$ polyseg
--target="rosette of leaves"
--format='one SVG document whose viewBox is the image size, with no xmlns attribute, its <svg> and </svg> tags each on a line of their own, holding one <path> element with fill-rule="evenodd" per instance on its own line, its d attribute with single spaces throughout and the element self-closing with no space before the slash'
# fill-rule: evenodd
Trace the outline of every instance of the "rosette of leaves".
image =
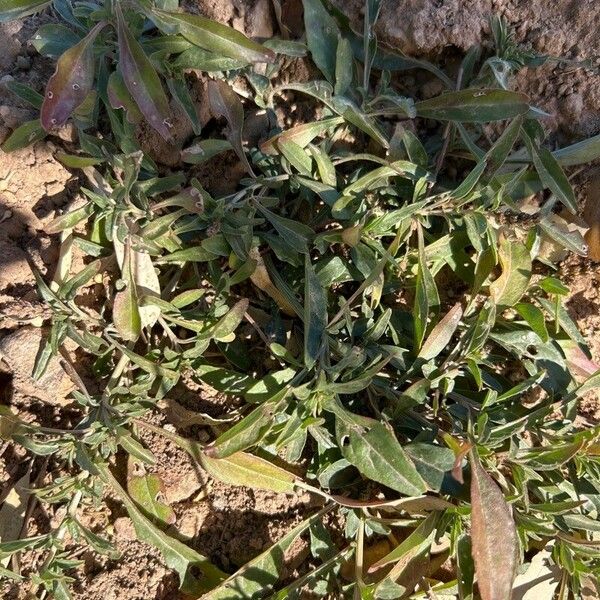
<svg viewBox="0 0 600 600">
<path fill-rule="evenodd" d="M 451 595 L 461 598 L 506 599 L 517 584 L 534 593 L 540 560 L 546 569 L 545 584 L 566 598 L 598 583 L 598 426 L 577 418 L 580 399 L 600 385 L 600 373 L 563 303 L 569 290 L 547 270 L 555 264 L 547 245 L 585 254 L 583 239 L 564 216 L 578 209 L 566 169 L 598 156 L 598 137 L 552 152 L 544 146 L 543 116 L 522 93 L 488 86 L 490 59 L 481 50 L 468 53 L 457 75 L 442 74 L 435 66 L 378 48 L 373 29 L 381 3 L 367 0 L 363 36 L 353 31 L 342 14 L 319 0 L 304 0 L 306 44 L 323 80 L 281 83 L 246 71 L 257 105 L 273 111 L 289 90 L 312 99 L 320 118 L 275 132 L 256 149 L 243 146 L 244 106 L 227 76 L 209 83 L 212 112 L 228 121 L 227 139 L 202 139 L 187 154 L 192 163 L 224 149 L 234 149 L 248 174 L 234 193 L 216 198 L 184 173 L 150 179 L 140 154 L 114 154 L 103 174 L 87 169 L 96 187 L 84 192 L 90 202 L 59 217 L 49 229 L 64 236 L 63 257 L 74 242 L 94 258 L 80 274 L 63 267 L 51 286 L 38 277 L 41 294 L 55 312 L 52 330 L 37 368 L 61 348 L 66 336 L 92 355 L 106 391 L 95 397 L 82 388 L 73 394 L 84 415 L 73 431 L 47 430 L 2 414 L 2 433 L 40 455 L 51 454 L 73 466 L 74 475 L 41 491 L 41 499 L 63 499 L 75 488 L 80 496 L 55 534 L 0 544 L 4 558 L 28 548 L 48 552 L 40 581 L 54 591 L 52 574 L 68 570 L 56 541 L 76 519 L 79 503 L 105 484 L 121 499 L 141 539 L 158 547 L 188 594 L 206 598 L 290 598 L 310 592 L 324 597 L 411 598 Z M 139 434 L 145 428 L 186 450 L 210 476 L 231 484 L 291 494 L 306 490 L 323 498 L 324 506 L 234 574 L 223 573 L 194 550 L 165 533 L 174 518 L 151 471 L 154 458 Z M 184 370 L 197 380 L 245 401 L 244 409 L 218 419 L 187 410 L 177 402 L 176 385 Z M 396 91 L 396 80 L 406 69 L 425 69 L 448 88 L 441 96 L 424 100 L 406 98 Z M 309 538 L 313 569 L 284 582 L 285 553 L 299 537 Z M 166 36 L 192 37 L 194 21 L 145 4 L 144 9 Z M 84 286 L 101 272 L 110 275 L 103 306 L 93 320 L 77 300 Z M 148 412 L 160 408 L 174 424 L 201 424 L 213 438 L 208 445 L 153 425 Z M 111 461 L 118 452 L 144 468 L 120 481 Z M 323 517 L 333 510 L 344 516 L 344 536 L 332 536 Z M 503 60 L 517 52 L 505 46 L 498 49 Z M 440 567 L 451 560 L 453 576 Z"/>
</svg>

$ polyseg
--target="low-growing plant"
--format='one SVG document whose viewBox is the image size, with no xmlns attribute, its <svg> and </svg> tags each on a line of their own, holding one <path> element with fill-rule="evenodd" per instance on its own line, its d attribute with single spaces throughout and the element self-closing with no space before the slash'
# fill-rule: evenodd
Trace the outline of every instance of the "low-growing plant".
<svg viewBox="0 0 600 600">
<path fill-rule="evenodd" d="M 52 310 L 51 329 L 35 365 L 38 378 L 57 353 L 79 389 L 71 394 L 82 415 L 76 428 L 65 430 L 25 422 L 4 406 L 0 418 L 2 436 L 26 447 L 35 456 L 51 457 L 53 483 L 31 490 L 39 502 L 69 505 L 56 528 L 31 538 L 1 540 L 2 576 L 23 581 L 21 573 L 8 569 L 10 558 L 29 550 L 42 555 L 30 592 L 68 599 L 75 561 L 66 536 L 113 555 L 114 545 L 84 525 L 78 515 L 109 490 L 125 506 L 139 539 L 158 548 L 187 595 L 209 599 L 322 597 L 509 599 L 517 573 L 534 594 L 539 561 L 547 565 L 556 598 L 581 598 L 583 586 L 598 586 L 600 485 L 599 428 L 578 417 L 579 400 L 600 384 L 600 372 L 563 303 L 569 289 L 551 273 L 562 249 L 586 255 L 582 234 L 567 225 L 578 204 L 564 169 L 600 156 L 600 136 L 552 152 L 544 144 L 543 113 L 509 86 L 511 72 L 549 59 L 516 47 L 502 21 L 494 21 L 495 55 L 474 48 L 452 74 L 379 46 L 373 30 L 382 2 L 366 0 L 363 34 L 354 32 L 346 16 L 323 0 L 304 0 L 305 40 L 271 39 L 261 45 L 224 26 L 177 11 L 178 2 L 4 2 L 0 2 L 2 17 L 19 18 L 51 4 L 67 25 L 44 25 L 32 41 L 41 53 L 61 58 L 43 96 L 17 83 L 12 91 L 41 108 L 40 120 L 16 130 L 3 149 L 14 150 L 71 119 L 79 131 L 81 153 L 57 155 L 67 167 L 83 169 L 85 202 L 57 217 L 46 230 L 62 236 L 61 257 L 52 283 L 36 272 L 40 295 Z M 176 515 L 159 493 L 163 482 L 151 470 L 155 460 L 140 432 L 153 432 L 186 451 L 210 477 L 235 485 L 291 494 L 305 490 L 322 498 L 323 506 L 233 575 L 168 533 Z M 186 169 L 168 174 L 139 149 L 133 124 L 141 117 L 168 139 L 170 102 L 165 87 L 191 119 L 197 139 L 181 153 L 187 163 L 201 163 L 233 150 L 247 172 L 234 192 L 214 198 Z M 291 92 L 309 98 L 319 117 L 287 128 L 275 127 L 257 148 L 244 145 L 244 109 L 254 105 L 273 115 Z M 246 402 L 223 420 L 189 410 L 177 401 L 182 374 Z M 183 77 L 189 67 L 210 74 L 207 93 L 214 118 L 227 121 L 226 138 L 205 138 Z M 418 101 L 398 92 L 404 70 L 425 70 L 447 89 L 439 96 Z M 299 536 L 310 536 L 311 566 L 297 580 L 285 575 L 285 553 Z M 104 391 L 89 393 L 64 347 L 67 339 L 93 358 L 92 370 Z M 323 79 L 291 82 L 280 76 L 286 59 L 308 55 Z M 156 425 L 155 412 L 165 414 L 179 429 L 198 423 L 212 433 L 208 445 Z M 146 466 L 149 474 L 121 476 L 114 463 L 118 453 Z M 91 282 L 105 276 L 94 310 L 79 300 Z M 331 536 L 323 518 L 334 510 L 344 517 L 344 535 Z M 77 245 L 89 259 L 82 271 L 71 273 L 69 256 Z"/>
</svg>

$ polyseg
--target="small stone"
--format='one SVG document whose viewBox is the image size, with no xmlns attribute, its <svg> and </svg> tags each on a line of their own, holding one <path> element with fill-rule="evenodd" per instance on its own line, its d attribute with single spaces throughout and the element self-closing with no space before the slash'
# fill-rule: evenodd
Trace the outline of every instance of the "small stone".
<svg viewBox="0 0 600 600">
<path fill-rule="evenodd" d="M 120 517 L 115 520 L 114 525 L 114 530 L 117 537 L 122 540 L 127 541 L 133 541 L 137 539 L 135 529 L 132 522 L 130 518 L 126 517 Z"/>
<path fill-rule="evenodd" d="M 27 326 L 12 333 L 0 340 L 0 357 L 8 366 L 13 376 L 13 386 L 16 395 L 32 398 L 55 405 L 62 406 L 70 404 L 71 400 L 66 397 L 74 389 L 74 385 L 62 368 L 57 357 L 51 357 L 45 372 L 37 381 L 32 379 L 37 357 L 46 337 L 39 328 Z"/>
</svg>

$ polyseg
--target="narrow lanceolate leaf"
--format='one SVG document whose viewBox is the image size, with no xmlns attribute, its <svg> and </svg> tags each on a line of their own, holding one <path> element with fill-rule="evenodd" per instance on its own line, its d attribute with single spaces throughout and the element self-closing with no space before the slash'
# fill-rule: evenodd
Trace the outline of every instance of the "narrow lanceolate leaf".
<svg viewBox="0 0 600 600">
<path fill-rule="evenodd" d="M 0 23 L 8 21 L 17 20 L 41 10 L 50 4 L 50 0 L 0 0 Z"/>
<path fill-rule="evenodd" d="M 418 472 L 416 468 L 399 443 L 391 429 L 382 423 L 376 422 L 367 430 L 361 426 L 348 424 L 337 419 L 338 436 L 343 455 L 349 462 L 355 466 L 364 477 L 387 486 L 407 496 L 414 496 L 424 493 L 427 489 L 427 485 Z"/>
<path fill-rule="evenodd" d="M 496 305 L 501 306 L 512 306 L 518 302 L 527 289 L 531 276 L 532 263 L 529 251 L 524 244 L 517 242 L 505 239 L 501 244 L 499 251 L 499 256 L 502 269 L 502 273 L 490 286 L 490 294 Z"/>
<path fill-rule="evenodd" d="M 419 352 L 418 357 L 428 360 L 436 357 L 447 346 L 455 332 L 461 319 L 463 314 L 463 310 L 460 304 L 456 304 L 440 321 L 433 329 L 423 344 Z"/>
<path fill-rule="evenodd" d="M 260 489 L 282 493 L 293 493 L 296 479 L 295 475 L 277 466 L 266 460 L 248 453 L 239 452 L 222 459 L 213 458 L 204 454 L 200 454 L 200 461 L 204 469 L 214 478 L 231 485 L 244 486 L 254 489 Z"/>
<path fill-rule="evenodd" d="M 142 322 L 139 309 L 138 295 L 132 267 L 132 252 L 128 242 L 125 247 L 125 252 L 123 260 L 122 277 L 125 287 L 116 293 L 113 306 L 113 319 L 115 327 L 123 339 L 129 341 L 135 341 L 139 337 L 142 327 Z"/>
<path fill-rule="evenodd" d="M 158 28 L 165 33 L 173 35 L 179 33 L 190 42 L 200 47 L 219 55 L 249 63 L 271 63 L 275 61 L 276 56 L 274 52 L 258 43 L 251 40 L 235 29 L 198 15 L 170 12 L 165 11 L 154 8 L 148 15 L 154 22 Z"/>
<path fill-rule="evenodd" d="M 511 509 L 499 487 L 483 468 L 476 454 L 472 450 L 470 457 L 472 474 L 471 485 L 471 529 L 472 549 L 478 586 L 482 600 L 508 600 L 511 596 L 512 585 L 517 570 L 518 542 L 516 528 Z"/>
<path fill-rule="evenodd" d="M 286 139 L 294 142 L 301 147 L 306 147 L 314 138 L 325 133 L 328 129 L 340 124 L 345 120 L 341 117 L 330 117 L 319 121 L 301 124 L 286 130 L 274 136 L 261 144 L 261 150 L 266 153 L 271 154 L 277 153 L 277 142 L 282 139 Z"/>
<path fill-rule="evenodd" d="M 225 81 L 220 80 L 218 81 L 210 81 L 208 85 L 208 94 L 211 111 L 215 117 L 223 117 L 227 120 L 230 129 L 227 137 L 236 153 L 250 175 L 254 176 L 253 171 L 247 159 L 243 146 L 242 138 L 244 119 L 244 113 L 243 106 L 238 96 L 233 90 Z"/>
<path fill-rule="evenodd" d="M 308 254 L 308 244 L 314 237 L 314 231 L 309 227 L 303 223 L 282 217 L 275 213 L 263 207 L 261 204 L 257 203 L 257 207 L 260 213 L 268 220 L 287 243 L 298 252 Z"/>
<path fill-rule="evenodd" d="M 304 348 L 304 362 L 308 369 L 312 368 L 317 360 L 323 347 L 323 338 L 327 322 L 327 293 L 321 284 L 317 276 L 311 263 L 309 255 L 305 256 L 305 303 L 304 307 L 305 315 L 304 321 L 305 325 Z"/>
<path fill-rule="evenodd" d="M 101 21 L 91 30 L 85 38 L 64 53 L 58 60 L 56 70 L 48 82 L 40 115 L 41 124 L 46 131 L 63 125 L 78 106 L 82 104 L 92 89 L 94 80 L 94 64 L 93 43 L 96 37 L 106 23 Z"/>
<path fill-rule="evenodd" d="M 167 566 L 178 573 L 182 590 L 187 593 L 198 596 L 212 589 L 225 579 L 226 575 L 211 563 L 203 556 L 178 540 L 171 537 L 158 528 L 147 518 L 143 514 L 115 478 L 106 464 L 96 465 L 101 479 L 112 488 L 125 507 L 133 523 L 138 539 L 154 546 L 161 552 Z"/>
<path fill-rule="evenodd" d="M 535 140 L 531 137 L 525 128 L 522 129 L 527 147 L 537 172 L 543 185 L 547 188 L 573 213 L 577 214 L 577 203 L 573 189 L 568 179 L 558 161 L 547 148 L 538 145 Z"/>
<path fill-rule="evenodd" d="M 9 153 L 26 147 L 31 144 L 41 140 L 46 136 L 46 132 L 42 127 L 39 119 L 28 121 L 19 126 L 4 142 L 0 147 L 3 152 Z"/>
<path fill-rule="evenodd" d="M 119 3 L 115 3 L 115 10 L 117 17 L 117 26 L 119 46 L 119 69 L 128 90 L 142 113 L 152 127 L 167 141 L 171 140 L 169 103 L 164 91 L 157 73 L 141 46 L 136 40 L 125 23 Z"/>
<path fill-rule="evenodd" d="M 416 103 L 417 114 L 421 117 L 446 121 L 471 122 L 486 122 L 502 120 L 516 117 L 525 114 L 529 109 L 528 97 L 523 94 L 500 89 L 469 89 L 465 90 L 449 92 L 433 98 Z"/>
<path fill-rule="evenodd" d="M 339 29 L 335 20 L 325 8 L 321 0 L 303 0 L 304 12 L 304 20 L 308 46 L 310 50 L 313 61 L 330 83 L 335 83 L 337 47 L 338 43 Z"/>
<path fill-rule="evenodd" d="M 415 298 L 413 310 L 414 326 L 415 349 L 420 350 L 427 328 L 430 315 L 438 311 L 440 303 L 439 296 L 433 276 L 427 264 L 422 229 L 418 229 L 418 241 L 419 245 L 418 254 L 419 259 Z"/>
</svg>

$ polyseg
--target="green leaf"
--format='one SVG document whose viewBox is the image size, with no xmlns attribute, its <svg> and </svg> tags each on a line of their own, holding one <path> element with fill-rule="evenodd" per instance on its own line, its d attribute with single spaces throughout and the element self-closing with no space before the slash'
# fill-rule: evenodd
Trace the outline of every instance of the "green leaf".
<svg viewBox="0 0 600 600">
<path fill-rule="evenodd" d="M 26 147 L 45 138 L 46 136 L 46 132 L 42 127 L 39 119 L 35 119 L 24 123 L 17 128 L 12 133 L 4 142 L 0 147 L 3 152 L 9 153 Z"/>
<path fill-rule="evenodd" d="M 415 496 L 423 493 L 428 489 L 427 485 L 389 427 L 382 423 L 375 422 L 368 428 L 344 422 L 338 416 L 336 420 L 338 437 L 343 456 L 358 469 L 361 474 L 368 479 L 376 481 L 393 489 L 406 496 Z"/>
<path fill-rule="evenodd" d="M 60 163 L 69 168 L 77 168 L 82 169 L 86 167 L 93 166 L 103 163 L 106 159 L 67 154 L 63 152 L 57 152 L 55 157 Z"/>
<path fill-rule="evenodd" d="M 211 337 L 217 340 L 225 340 L 230 338 L 239 325 L 243 320 L 249 306 L 249 300 L 245 298 L 236 303 L 226 315 L 222 317 L 212 329 L 210 333 Z"/>
<path fill-rule="evenodd" d="M 79 105 L 83 103 L 92 89 L 94 81 L 94 62 L 93 44 L 97 36 L 107 23 L 103 21 L 94 26 L 85 38 L 64 53 L 58 60 L 55 72 L 49 80 L 46 86 L 45 94 L 40 114 L 40 121 L 43 128 L 47 131 L 63 125 Z"/>
<path fill-rule="evenodd" d="M 172 140 L 169 103 L 157 73 L 141 46 L 133 36 L 125 21 L 120 6 L 117 2 L 114 6 L 117 19 L 117 27 L 119 47 L 119 69 L 128 90 L 142 113 L 150 125 L 167 141 Z"/>
<path fill-rule="evenodd" d="M 315 364 L 321 353 L 324 343 L 324 336 L 327 324 L 327 293 L 319 281 L 317 276 L 311 263 L 310 256 L 307 254 L 305 258 L 305 287 L 304 310 L 304 362 L 308 369 L 311 369 Z"/>
<path fill-rule="evenodd" d="M 121 109 L 125 110 L 127 120 L 131 123 L 138 123 L 142 120 L 143 116 L 134 99 L 129 92 L 122 75 L 119 71 L 113 71 L 109 77 L 107 87 L 107 94 L 111 107 L 117 110 Z"/>
<path fill-rule="evenodd" d="M 202 128 L 196 107 L 188 89 L 185 79 L 181 78 L 169 78 L 167 81 L 167 85 L 172 96 L 176 100 L 187 116 L 191 125 L 195 135 L 200 135 Z"/>
<path fill-rule="evenodd" d="M 285 130 L 269 139 L 261 144 L 261 151 L 271 154 L 277 152 L 278 142 L 283 139 L 292 141 L 297 145 L 304 148 L 317 137 L 324 134 L 329 129 L 343 123 L 344 119 L 341 117 L 330 117 L 317 121 L 300 124 Z"/>
<path fill-rule="evenodd" d="M 122 339 L 129 341 L 134 341 L 138 339 L 142 329 L 142 320 L 140 315 L 138 294 L 136 285 L 132 270 L 132 253 L 129 241 L 125 247 L 125 252 L 123 260 L 122 275 L 122 280 L 125 284 L 125 288 L 115 294 L 113 306 L 113 320 L 115 327 Z"/>
<path fill-rule="evenodd" d="M 259 211 L 273 226 L 286 243 L 299 253 L 308 254 L 308 244 L 314 239 L 314 231 L 308 226 L 296 221 L 282 217 L 264 207 L 259 202 L 256 205 Z"/>
<path fill-rule="evenodd" d="M 413 442 L 403 447 L 408 456 L 414 464 L 417 470 L 430 489 L 437 492 L 440 491 L 444 478 L 452 469 L 455 461 L 454 453 L 448 448 L 427 443 L 421 442 Z"/>
<path fill-rule="evenodd" d="M 206 448 L 206 455 L 212 458 L 225 458 L 237 452 L 242 451 L 258 443 L 273 426 L 273 417 L 281 407 L 289 392 L 287 385 L 271 397 L 236 424 L 218 437 L 215 442 Z"/>
<path fill-rule="evenodd" d="M 214 478 L 225 483 L 238 486 L 245 486 L 252 489 L 261 489 L 278 493 L 294 493 L 296 475 L 262 458 L 243 452 L 238 452 L 221 459 L 215 458 L 202 454 L 200 460 L 203 468 Z"/>
<path fill-rule="evenodd" d="M 204 139 L 181 151 L 181 159 L 185 162 L 191 164 L 200 164 L 221 153 L 232 149 L 232 145 L 228 140 L 208 139 Z"/>
<path fill-rule="evenodd" d="M 581 449 L 583 444 L 583 440 L 579 440 L 573 442 L 554 445 L 552 447 L 530 448 L 519 451 L 513 461 L 519 464 L 523 464 L 537 471 L 550 471 L 558 468 L 574 458 Z"/>
<path fill-rule="evenodd" d="M 49 0 L 0 0 L 0 23 L 19 19 L 40 11 L 51 3 Z"/>
<path fill-rule="evenodd" d="M 208 561 L 205 557 L 176 539 L 172 538 L 155 526 L 149 519 L 145 517 L 118 482 L 106 464 L 96 465 L 101 478 L 114 492 L 124 505 L 133 523 L 138 539 L 152 545 L 160 551 L 167 566 L 178 573 L 182 591 L 191 594 L 203 594 L 212 589 L 225 579 L 226 575 Z M 200 577 L 196 576 L 199 571 Z"/>
<path fill-rule="evenodd" d="M 418 241 L 419 245 L 418 254 L 419 259 L 415 298 L 413 309 L 415 344 L 415 350 L 420 351 L 428 326 L 428 322 L 431 315 L 437 312 L 440 302 L 436 284 L 432 274 L 427 264 L 425 253 L 423 235 L 421 226 L 418 230 Z"/>
<path fill-rule="evenodd" d="M 302 175 L 311 176 L 312 172 L 312 160 L 310 155 L 300 146 L 291 140 L 280 137 L 277 142 L 277 146 L 283 156 L 287 159 L 289 163 L 299 171 Z"/>
<path fill-rule="evenodd" d="M 441 516 L 439 512 L 433 512 L 425 518 L 413 532 L 389 553 L 371 566 L 369 570 L 375 570 L 387 565 L 395 563 L 399 561 L 408 553 L 412 556 L 416 556 L 422 552 L 424 548 L 429 547 L 433 541 L 435 532 Z"/>
<path fill-rule="evenodd" d="M 313 61 L 329 82 L 334 83 L 335 79 L 338 38 L 340 34 L 337 23 L 325 8 L 320 0 L 303 0 L 304 12 L 304 20 L 307 42 Z"/>
<path fill-rule="evenodd" d="M 588 163 L 600 157 L 600 134 L 555 151 L 552 154 L 561 166 L 565 167 Z"/>
<path fill-rule="evenodd" d="M 515 305 L 515 309 L 522 318 L 525 319 L 531 328 L 540 338 L 545 343 L 549 341 L 549 336 L 545 321 L 545 317 L 543 311 L 533 304 L 527 303 L 519 303 Z"/>
<path fill-rule="evenodd" d="M 473 600 L 474 564 L 472 554 L 471 537 L 462 533 L 457 542 L 456 558 L 457 568 L 457 575 L 459 594 L 460 600 Z"/>
<path fill-rule="evenodd" d="M 133 476 L 127 479 L 127 489 L 131 497 L 148 517 L 152 518 L 164 525 L 173 525 L 176 521 L 176 516 L 172 508 L 163 501 L 164 495 L 164 484 L 158 475 L 154 474 L 147 474 L 149 475 Z"/>
<path fill-rule="evenodd" d="M 14 94 L 38 110 L 41 108 L 43 101 L 43 96 L 34 90 L 29 86 L 14 80 L 3 83 L 5 84 L 3 85 Z"/>
<path fill-rule="evenodd" d="M 472 474 L 471 485 L 471 535 L 472 547 L 479 592 L 483 600 L 505 600 L 510 598 L 513 583 L 516 573 L 519 550 L 517 532 L 510 508 L 501 490 L 496 483 L 483 468 L 475 451 L 470 452 L 470 461 Z"/>
<path fill-rule="evenodd" d="M 78 224 L 85 220 L 94 213 L 94 207 L 93 203 L 89 202 L 81 207 L 57 217 L 44 227 L 47 234 L 53 234 L 58 233 L 67 229 L 72 229 Z"/>
<path fill-rule="evenodd" d="M 502 271 L 501 275 L 490 285 L 490 295 L 497 306 L 512 306 L 518 302 L 526 291 L 528 287 L 531 276 L 532 264 L 530 253 L 526 246 L 520 242 L 513 241 L 506 239 L 501 242 L 499 251 L 499 255 Z"/>
<path fill-rule="evenodd" d="M 528 98 L 524 94 L 500 89 L 468 89 L 459 91 L 448 92 L 436 97 L 416 103 L 417 114 L 421 117 L 445 121 L 472 122 L 482 123 L 513 118 L 528 112 L 529 108 Z"/>
<path fill-rule="evenodd" d="M 354 58 L 352 48 L 350 42 L 344 37 L 340 37 L 337 44 L 335 68 L 335 95 L 344 95 L 352 83 L 354 74 Z"/>
<path fill-rule="evenodd" d="M 148 16 L 162 32 L 172 35 L 178 33 L 194 44 L 218 55 L 242 61 L 246 64 L 251 63 L 271 63 L 275 61 L 275 55 L 273 51 L 251 40 L 235 29 L 208 19 L 199 15 L 182 13 L 169 12 L 154 8 L 149 11 Z"/>
<path fill-rule="evenodd" d="M 67 27 L 61 24 L 52 23 L 43 25 L 36 32 L 31 41 L 32 44 L 41 55 L 50 57 L 57 58 L 69 49 L 77 44 L 81 40 L 81 36 L 75 33 Z"/>
<path fill-rule="evenodd" d="M 240 69 L 244 67 L 248 64 L 248 60 L 241 60 L 229 57 L 197 47 L 191 47 L 182 53 L 173 61 L 172 66 L 175 71 L 184 71 L 188 69 L 195 69 L 199 71 L 212 72 L 220 72 Z"/>
<path fill-rule="evenodd" d="M 535 137 L 531 135 L 526 126 L 522 128 L 524 138 L 529 152 L 537 172 L 543 185 L 547 188 L 575 215 L 578 209 L 574 192 L 567 178 L 558 161 L 547 148 L 538 145 Z"/>
</svg>

